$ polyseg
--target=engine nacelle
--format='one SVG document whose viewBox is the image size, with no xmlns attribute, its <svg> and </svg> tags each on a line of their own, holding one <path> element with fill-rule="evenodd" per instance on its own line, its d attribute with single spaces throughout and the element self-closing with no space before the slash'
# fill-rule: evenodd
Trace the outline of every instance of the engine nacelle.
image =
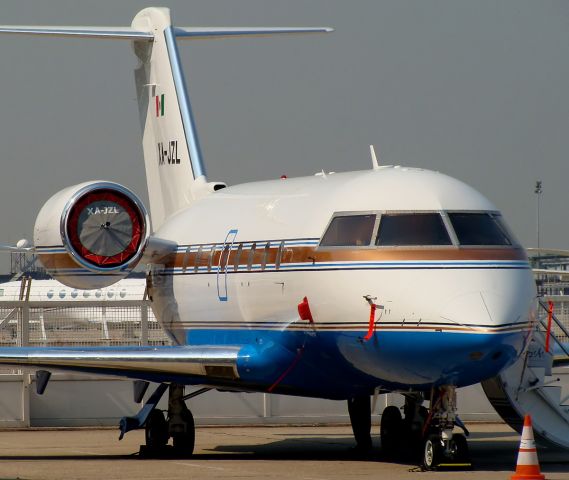
<svg viewBox="0 0 569 480">
<path fill-rule="evenodd" d="M 125 187 L 117 183 L 101 181 L 92 181 L 69 187 L 55 194 L 43 206 L 36 219 L 34 231 L 34 241 L 38 257 L 48 272 L 58 280 L 68 286 L 81 289 L 98 288 L 110 285 L 127 276 L 140 260 L 146 247 L 149 236 L 149 218 L 145 207 L 135 194 Z"/>
</svg>

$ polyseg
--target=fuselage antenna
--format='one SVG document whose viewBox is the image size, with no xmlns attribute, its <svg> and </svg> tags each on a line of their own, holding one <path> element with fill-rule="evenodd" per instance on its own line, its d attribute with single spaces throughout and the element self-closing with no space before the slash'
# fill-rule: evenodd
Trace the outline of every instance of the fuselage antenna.
<svg viewBox="0 0 569 480">
<path fill-rule="evenodd" d="M 380 168 L 379 165 L 375 150 L 374 146 L 373 144 L 369 146 L 370 150 L 370 153 L 372 162 L 372 166 L 373 170 L 377 170 Z"/>
</svg>

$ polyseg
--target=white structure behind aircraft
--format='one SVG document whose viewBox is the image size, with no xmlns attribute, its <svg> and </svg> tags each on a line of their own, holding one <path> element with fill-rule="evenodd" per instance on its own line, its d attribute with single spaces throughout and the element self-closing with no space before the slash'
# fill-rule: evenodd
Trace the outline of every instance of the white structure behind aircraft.
<svg viewBox="0 0 569 480">
<path fill-rule="evenodd" d="M 131 278 L 124 279 L 110 286 L 98 289 L 79 289 L 69 287 L 54 279 L 31 280 L 29 287 L 21 281 L 13 281 L 0 283 L 0 306 L 5 302 L 17 301 L 26 298 L 31 301 L 39 301 L 48 303 L 64 301 L 71 302 L 100 301 L 143 300 L 146 287 L 146 283 L 144 278 Z M 29 295 L 27 292 L 27 288 L 29 288 Z"/>
</svg>

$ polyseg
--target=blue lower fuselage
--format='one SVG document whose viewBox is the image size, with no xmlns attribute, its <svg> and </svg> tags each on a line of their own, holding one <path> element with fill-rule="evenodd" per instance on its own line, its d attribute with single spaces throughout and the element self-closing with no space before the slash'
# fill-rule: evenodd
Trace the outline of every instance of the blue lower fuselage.
<svg viewBox="0 0 569 480">
<path fill-rule="evenodd" d="M 246 345 L 240 352 L 237 366 L 241 382 L 255 390 L 296 395 L 332 398 L 346 398 L 362 394 L 370 394 L 378 387 L 384 390 L 411 390 L 428 391 L 432 386 L 447 385 L 464 386 L 474 384 L 497 374 L 517 358 L 527 337 L 527 332 L 482 334 L 466 333 L 377 331 L 369 341 L 365 341 L 362 332 L 322 332 L 314 331 L 280 332 L 268 330 L 194 330 L 186 334 L 191 345 Z"/>
</svg>

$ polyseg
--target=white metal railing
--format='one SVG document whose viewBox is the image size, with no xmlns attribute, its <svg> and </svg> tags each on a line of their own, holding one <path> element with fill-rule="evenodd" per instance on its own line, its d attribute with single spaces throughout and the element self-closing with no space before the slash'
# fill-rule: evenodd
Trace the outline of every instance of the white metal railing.
<svg viewBox="0 0 569 480">
<path fill-rule="evenodd" d="M 98 302 L 94 301 L 54 301 L 44 302 L 24 300 L 20 301 L 0 302 L 0 346 L 84 346 L 137 345 L 161 345 L 170 344 L 167 337 L 154 316 L 148 300 L 133 301 L 127 300 Z"/>
</svg>

